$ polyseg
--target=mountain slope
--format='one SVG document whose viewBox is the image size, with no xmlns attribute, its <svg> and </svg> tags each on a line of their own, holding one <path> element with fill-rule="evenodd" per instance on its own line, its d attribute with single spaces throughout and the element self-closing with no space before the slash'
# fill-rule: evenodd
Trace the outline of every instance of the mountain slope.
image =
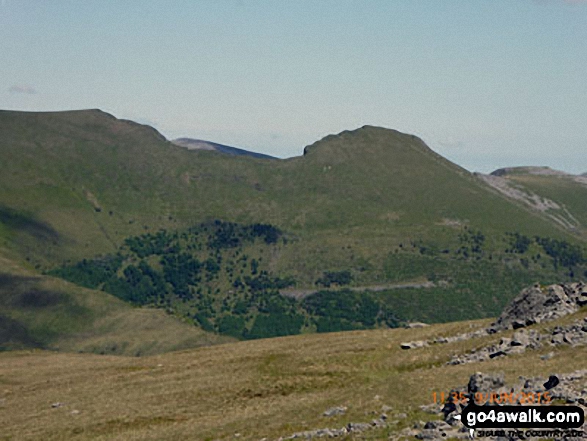
<svg viewBox="0 0 587 441">
<path fill-rule="evenodd" d="M 86 248 L 93 254 L 112 249 L 130 234 L 163 227 L 180 227 L 211 218 L 240 221 L 263 221 L 307 235 L 352 228 L 378 236 L 403 236 L 418 229 L 447 229 L 438 225 L 448 220 L 480 228 L 505 231 L 517 225 L 533 233 L 553 233 L 552 225 L 492 192 L 474 179 L 472 175 L 431 151 L 417 138 L 387 129 L 368 127 L 328 137 L 308 147 L 303 157 L 269 162 L 246 157 L 217 155 L 206 151 L 189 152 L 166 141 L 152 128 L 121 120 L 99 111 L 28 113 L 2 111 L 0 115 L 0 157 L 5 171 L 0 178 L 0 208 L 4 218 L 21 216 L 20 230 L 4 223 L 4 236 L 24 231 L 46 242 L 48 259 L 84 254 Z M 35 221 L 38 228 L 52 229 L 55 233 L 41 235 L 29 228 Z"/>
<path fill-rule="evenodd" d="M 37 275 L 22 268 L 0 255 L 0 350 L 31 348 L 40 348 L 73 352 L 87 352 L 123 355 L 146 355 L 225 342 L 232 339 L 204 332 L 167 314 L 162 310 L 134 308 L 106 293 L 82 288 L 58 279 Z"/>
<path fill-rule="evenodd" d="M 508 252 L 512 237 L 529 238 L 536 236 L 572 243 L 579 247 L 584 244 L 550 218 L 502 195 L 467 171 L 436 154 L 419 138 L 392 130 L 368 126 L 327 137 L 305 148 L 303 157 L 269 161 L 246 156 L 221 155 L 205 150 L 188 151 L 169 142 L 152 128 L 116 118 L 97 110 L 45 113 L 0 111 L 0 161 L 4 171 L 0 176 L 0 244 L 13 259 L 43 272 L 66 266 L 60 274 L 69 274 L 81 259 L 122 252 L 127 254 L 112 283 L 133 283 L 123 271 L 140 260 L 161 275 L 164 267 L 159 255 L 140 256 L 126 253 L 128 239 L 141 242 L 152 240 L 141 236 L 165 229 L 168 235 L 180 237 L 178 247 L 195 262 L 222 260 L 217 278 L 210 272 L 210 282 L 191 280 L 188 288 L 194 299 L 207 291 L 217 306 L 210 314 L 230 314 L 240 309 L 241 294 L 254 299 L 256 287 L 234 294 L 237 275 L 254 277 L 251 261 L 237 270 L 235 263 L 246 255 L 258 261 L 258 269 L 271 277 L 292 280 L 294 289 L 313 289 L 343 274 L 350 287 L 386 286 L 406 282 L 430 286 L 402 291 L 382 289 L 368 295 L 400 312 L 401 319 L 439 321 L 494 315 L 521 287 L 538 280 L 545 283 L 574 277 L 585 270 L 583 259 L 573 255 L 572 265 L 559 265 L 556 257 L 537 260 L 547 241 L 530 245 L 525 255 Z M 244 231 L 268 224 L 284 233 L 283 240 L 266 246 L 261 243 L 219 251 L 201 238 L 222 234 L 227 223 L 236 222 Z M 263 287 L 259 298 L 249 305 L 246 315 L 249 328 L 270 292 Z M 184 304 L 174 286 L 176 297 L 161 299 L 160 305 L 170 302 L 175 309 L 193 317 L 194 305 Z M 314 312 L 337 302 L 314 305 Z M 220 232 L 209 229 L 210 224 L 220 226 Z M 514 231 L 522 236 L 506 236 Z M 170 284 L 175 276 L 167 274 Z"/>
<path fill-rule="evenodd" d="M 214 151 L 225 154 L 239 156 L 248 156 L 256 158 L 275 159 L 274 157 L 267 155 L 238 148 L 228 146 L 208 141 L 188 138 L 179 138 L 172 141 L 173 144 L 186 148 L 189 150 L 205 150 Z"/>
<path fill-rule="evenodd" d="M 513 167 L 509 168 L 496 170 L 489 175 L 478 175 L 485 181 L 512 199 L 520 201 L 538 211 L 543 213 L 572 233 L 587 237 L 587 178 L 582 175 L 574 175 L 544 167 Z"/>
</svg>

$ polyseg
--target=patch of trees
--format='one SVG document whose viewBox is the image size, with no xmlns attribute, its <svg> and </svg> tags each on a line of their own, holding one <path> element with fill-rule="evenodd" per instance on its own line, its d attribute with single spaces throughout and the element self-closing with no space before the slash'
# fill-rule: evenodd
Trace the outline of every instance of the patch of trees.
<svg viewBox="0 0 587 441">
<path fill-rule="evenodd" d="M 299 334 L 304 323 L 304 318 L 302 315 L 295 313 L 276 313 L 272 314 L 261 314 L 257 315 L 251 329 L 245 336 L 248 339 L 266 338 Z"/>
<path fill-rule="evenodd" d="M 246 330 L 245 325 L 245 321 L 243 317 L 228 315 L 227 316 L 221 317 L 218 321 L 218 329 L 219 333 L 226 335 L 232 336 L 236 338 L 242 338 Z"/>
<path fill-rule="evenodd" d="M 485 237 L 483 233 L 479 230 L 471 230 L 467 228 L 459 235 L 460 248 L 457 250 L 457 254 L 461 254 L 463 257 L 467 258 L 474 254 L 478 255 L 482 254 L 483 250 L 483 246 L 485 242 Z"/>
<path fill-rule="evenodd" d="M 506 239 L 508 242 L 508 248 L 506 249 L 506 253 L 510 253 L 523 254 L 528 250 L 532 242 L 530 238 L 517 232 L 512 233 L 506 233 Z"/>
<path fill-rule="evenodd" d="M 280 230 L 270 224 L 257 224 L 245 225 L 217 220 L 211 223 L 203 224 L 178 232 L 159 231 L 126 239 L 118 254 L 79 262 L 53 270 L 51 274 L 90 288 L 98 288 L 136 305 L 153 305 L 183 312 L 205 330 L 244 339 L 264 338 L 297 334 L 307 327 L 315 327 L 321 332 L 368 328 L 380 325 L 397 326 L 397 320 L 375 296 L 350 291 L 324 292 L 311 296 L 301 302 L 280 295 L 279 290 L 296 284 L 294 278 L 277 276 L 264 269 L 266 265 L 257 253 L 265 246 L 285 241 Z M 324 272 L 315 284 L 327 287 L 349 285 L 353 279 L 350 270 Z M 253 243 L 257 245 L 251 248 L 252 255 L 245 254 L 242 246 Z"/>
<path fill-rule="evenodd" d="M 298 305 L 295 300 L 281 295 L 274 291 L 259 293 L 254 298 L 255 303 L 259 312 L 265 314 L 284 314 L 291 313 L 298 310 Z"/>
<path fill-rule="evenodd" d="M 123 261 L 123 257 L 119 254 L 112 256 L 106 256 L 90 260 L 85 259 L 73 265 L 66 265 L 49 271 L 47 274 L 59 277 L 81 286 L 94 289 L 99 287 L 105 282 L 116 275 Z"/>
<path fill-rule="evenodd" d="M 219 273 L 221 269 L 220 264 L 219 266 L 218 262 L 211 258 L 208 258 L 204 263 L 205 270 L 209 273 L 213 275 L 215 275 Z"/>
<path fill-rule="evenodd" d="M 440 251 L 439 250 L 438 246 L 432 243 L 428 243 L 430 244 L 419 244 L 418 247 L 420 254 L 427 256 L 434 256 L 438 255 Z M 448 250 L 443 250 L 444 254 L 448 254 Z"/>
<path fill-rule="evenodd" d="M 267 244 L 272 244 L 277 243 L 278 239 L 282 236 L 282 232 L 277 228 L 269 224 L 259 224 L 243 225 L 235 223 L 215 220 L 212 225 L 212 232 L 209 238 L 208 247 L 216 250 L 240 247 L 243 242 L 252 242 L 257 239 L 261 239 Z"/>
<path fill-rule="evenodd" d="M 571 268 L 578 265 L 587 264 L 587 256 L 584 251 L 583 248 L 578 245 L 572 244 L 562 240 L 548 238 L 536 237 L 535 240 L 543 249 L 546 254 L 552 258 L 555 268 L 562 267 Z"/>
<path fill-rule="evenodd" d="M 242 237 L 241 232 L 242 228 L 237 224 L 229 222 L 224 222 L 216 220 L 214 223 L 214 230 L 208 241 L 208 247 L 214 249 L 218 250 L 226 248 L 234 248 L 241 245 Z"/>
<path fill-rule="evenodd" d="M 254 238 L 259 238 L 263 240 L 267 244 L 272 244 L 277 243 L 278 239 L 282 236 L 282 232 L 277 228 L 269 224 L 253 224 L 247 227 L 250 231 L 250 235 Z"/>
<path fill-rule="evenodd" d="M 377 323 L 393 327 L 397 326 L 399 322 L 385 304 L 367 293 L 360 293 L 347 290 L 339 291 L 321 291 L 304 299 L 301 306 L 310 314 L 317 317 L 316 322 L 319 332 L 327 332 L 339 330 L 369 328 L 374 327 Z"/>
<path fill-rule="evenodd" d="M 146 234 L 125 239 L 125 245 L 140 258 L 142 258 L 153 255 L 159 255 L 167 253 L 175 253 L 179 251 L 178 246 L 173 244 L 176 236 L 168 233 L 166 230 L 161 230 L 154 234 Z"/>
<path fill-rule="evenodd" d="M 289 277 L 285 278 L 275 277 L 270 276 L 267 271 L 261 271 L 258 275 L 253 277 L 247 276 L 244 277 L 244 284 L 249 287 L 252 292 L 259 292 L 271 290 L 276 290 L 283 289 L 287 287 L 292 286 L 295 282 L 294 278 Z"/>
<path fill-rule="evenodd" d="M 215 330 L 213 324 L 209 321 L 209 317 L 204 312 L 198 311 L 200 312 L 196 312 L 193 316 L 194 320 L 198 323 L 203 330 L 209 332 L 214 332 Z"/>
<path fill-rule="evenodd" d="M 347 270 L 341 271 L 330 271 L 324 272 L 322 277 L 316 280 L 315 284 L 323 286 L 328 288 L 332 285 L 344 286 L 348 285 L 352 282 L 353 278 L 351 272 Z"/>
<path fill-rule="evenodd" d="M 103 290 L 112 294 L 126 301 L 136 304 L 141 305 L 153 303 L 164 296 L 166 292 L 165 282 L 161 274 L 155 271 L 145 262 L 141 261 L 138 266 L 132 265 L 127 266 L 123 272 L 123 277 L 111 277 L 104 285 Z"/>
<path fill-rule="evenodd" d="M 316 320 L 317 333 L 336 332 L 347 331 L 351 330 L 362 329 L 362 327 L 355 324 L 347 320 L 335 317 L 318 317 Z"/>
<path fill-rule="evenodd" d="M 190 291 L 190 285 L 197 285 L 200 280 L 200 273 L 202 265 L 197 259 L 193 258 L 190 254 L 184 253 L 178 253 L 180 254 L 166 255 L 161 258 L 161 264 L 163 268 L 163 274 L 165 281 L 172 285 L 174 293 L 181 298 L 189 299 L 193 297 Z"/>
</svg>

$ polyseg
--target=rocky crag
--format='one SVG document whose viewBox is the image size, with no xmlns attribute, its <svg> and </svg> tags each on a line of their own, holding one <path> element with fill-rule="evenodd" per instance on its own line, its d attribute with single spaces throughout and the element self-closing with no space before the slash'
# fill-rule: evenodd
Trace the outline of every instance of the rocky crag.
<svg viewBox="0 0 587 441">
<path fill-rule="evenodd" d="M 497 357 L 521 353 L 528 349 L 537 349 L 546 345 L 554 346 L 567 344 L 573 346 L 587 344 L 587 321 L 578 320 L 564 327 L 558 326 L 548 329 L 544 334 L 532 329 L 528 330 L 524 329 L 529 326 L 554 320 L 576 312 L 582 307 L 587 305 L 587 285 L 582 282 L 574 283 L 558 284 L 542 287 L 538 284 L 523 290 L 504 310 L 495 322 L 488 328 L 469 333 L 465 333 L 454 336 L 440 337 L 433 340 L 425 340 L 406 342 L 401 344 L 402 349 L 409 350 L 428 346 L 432 344 L 441 344 L 472 339 L 512 329 L 516 330 L 512 338 L 503 337 L 499 343 L 471 351 L 470 353 L 453 357 L 449 364 L 459 364 L 483 361 Z"/>
<path fill-rule="evenodd" d="M 546 346 L 556 347 L 562 345 L 574 347 L 587 344 L 587 318 L 576 320 L 568 325 L 548 327 L 542 332 L 527 327 L 561 318 L 576 312 L 582 307 L 587 305 L 587 284 L 581 282 L 551 285 L 544 288 L 537 284 L 525 289 L 507 306 L 499 317 L 489 328 L 455 336 L 441 337 L 427 341 L 415 341 L 402 343 L 401 347 L 405 350 L 470 339 L 511 330 L 516 330 L 511 338 L 502 337 L 499 343 L 473 350 L 469 353 L 454 356 L 447 364 L 459 364 L 481 362 L 494 358 L 523 353 L 527 350 L 537 349 Z M 495 394 L 499 396 L 517 397 L 515 402 L 506 404 L 528 404 L 521 401 L 529 395 L 538 396 L 548 390 L 551 399 L 582 406 L 587 410 L 587 369 L 566 374 L 550 376 L 550 378 L 520 378 L 518 383 L 512 387 L 506 387 L 503 374 L 491 375 L 478 372 L 472 375 L 467 386 L 454 391 L 469 400 L 477 394 Z M 422 410 L 435 414 L 443 414 L 442 420 L 419 421 L 412 428 L 406 429 L 393 438 L 397 440 L 413 437 L 423 440 L 462 439 L 469 439 L 469 432 L 456 417 L 462 410 L 449 400 L 444 405 L 422 406 Z M 505 436 L 485 437 L 489 440 L 503 441 L 518 439 Z M 547 382 L 556 377 L 558 384 L 551 388 Z M 564 437 L 565 440 L 577 441 L 585 437 Z M 541 358 L 546 359 L 553 356 L 552 351 Z M 582 427 L 584 436 L 587 432 L 587 424 Z"/>
<path fill-rule="evenodd" d="M 501 330 L 522 328 L 533 324 L 556 319 L 578 311 L 583 306 L 587 305 L 587 286 L 584 282 L 577 283 L 557 284 L 543 288 L 537 284 L 522 291 L 504 310 L 495 323 L 489 328 L 489 332 L 496 332 Z"/>
</svg>

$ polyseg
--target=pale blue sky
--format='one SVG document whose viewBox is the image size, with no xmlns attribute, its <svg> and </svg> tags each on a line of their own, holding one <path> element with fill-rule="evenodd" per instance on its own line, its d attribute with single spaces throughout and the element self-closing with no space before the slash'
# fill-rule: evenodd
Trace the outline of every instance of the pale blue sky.
<svg viewBox="0 0 587 441">
<path fill-rule="evenodd" d="M 169 138 L 184 136 L 201 138 L 284 157 L 302 154 L 303 147 L 326 135 L 368 124 L 392 128 L 420 136 L 436 151 L 472 171 L 490 171 L 498 167 L 516 165 L 546 165 L 572 172 L 587 172 L 587 2 L 579 0 L 360 0 L 188 0 L 184 1 L 116 0 L 0 0 L 0 109 L 49 110 L 100 108 L 117 116 L 153 125 Z"/>
</svg>

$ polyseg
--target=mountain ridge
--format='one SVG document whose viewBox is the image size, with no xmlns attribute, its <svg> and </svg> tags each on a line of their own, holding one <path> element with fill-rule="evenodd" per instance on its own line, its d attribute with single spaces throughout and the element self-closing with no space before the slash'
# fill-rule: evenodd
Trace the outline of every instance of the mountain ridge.
<svg viewBox="0 0 587 441">
<path fill-rule="evenodd" d="M 98 110 L 40 113 L 0 112 L 0 156 L 7 170 L 0 188 L 0 204 L 17 211 L 24 210 L 39 217 L 50 225 L 67 221 L 56 210 L 66 206 L 84 216 L 84 229 L 96 224 L 98 236 L 108 234 L 114 243 L 140 231 L 134 226 L 139 223 L 149 228 L 178 227 L 212 218 L 257 222 L 268 221 L 282 227 L 306 230 L 335 228 L 339 225 L 383 225 L 390 219 L 408 228 L 415 224 L 435 225 L 445 218 L 484 224 L 482 212 L 489 214 L 487 205 L 506 203 L 493 198 L 499 193 L 481 183 L 469 172 L 434 152 L 420 138 L 393 130 L 369 126 L 328 136 L 306 147 L 304 155 L 277 161 L 250 161 L 245 158 L 200 151 L 197 158 L 185 149 L 174 145 L 150 127 L 121 120 Z M 68 236 L 80 229 L 67 227 L 62 235 Z M 501 210 L 526 210 L 510 207 L 507 202 Z M 478 197 L 491 199 L 482 204 L 477 203 Z M 50 214 L 46 202 L 54 201 Z M 529 218 L 524 224 L 537 224 Z M 494 223 L 504 223 L 502 217 Z"/>
<path fill-rule="evenodd" d="M 563 176 L 582 176 L 587 175 L 587 173 L 583 174 L 574 174 L 565 172 L 560 170 L 554 169 L 548 166 L 516 166 L 514 167 L 506 167 L 497 169 L 490 173 L 490 175 L 495 176 L 520 175 L 526 174 L 533 175 Z"/>
<path fill-rule="evenodd" d="M 494 314 L 515 291 L 533 281 L 566 280 L 583 271 L 583 260 L 573 254 L 566 265 L 556 267 L 561 251 L 583 247 L 582 239 L 545 215 L 517 201 L 512 201 L 468 171 L 431 150 L 420 138 L 394 130 L 369 126 L 326 137 L 305 148 L 306 155 L 271 161 L 200 150 L 195 154 L 168 141 L 147 126 L 120 120 L 96 110 L 54 114 L 0 113 L 0 162 L 4 166 L 0 179 L 0 244 L 15 260 L 39 272 L 51 273 L 91 288 L 102 289 L 130 301 L 166 307 L 184 319 L 237 337 L 263 336 L 258 321 L 269 320 L 271 307 L 292 318 L 292 332 L 341 329 L 398 322 L 384 315 L 390 311 L 404 321 L 443 321 L 461 318 L 479 318 Z M 294 290 L 326 290 L 308 297 L 307 304 L 284 303 L 277 290 L 288 285 Z M 365 306 L 350 317 L 336 317 L 335 301 Z M 363 287 L 416 283 L 409 291 L 387 290 L 371 292 Z M 189 279 L 178 279 L 183 264 L 193 269 Z M 554 257 L 534 258 L 546 248 Z M 379 304 L 383 313 L 370 316 Z M 350 292 L 336 291 L 347 286 Z"/>
<path fill-rule="evenodd" d="M 248 156 L 260 159 L 279 159 L 272 156 L 239 148 L 229 146 L 209 141 L 190 138 L 178 138 L 171 141 L 174 144 L 188 149 L 189 150 L 205 150 L 214 151 L 225 154 L 239 156 Z"/>
</svg>

